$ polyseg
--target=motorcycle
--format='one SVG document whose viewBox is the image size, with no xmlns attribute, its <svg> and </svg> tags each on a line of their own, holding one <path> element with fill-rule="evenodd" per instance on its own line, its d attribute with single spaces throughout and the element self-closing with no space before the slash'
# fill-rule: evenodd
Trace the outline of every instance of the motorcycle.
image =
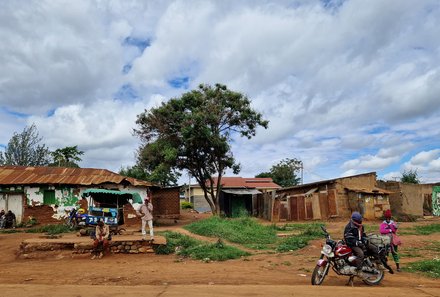
<svg viewBox="0 0 440 297">
<path fill-rule="evenodd" d="M 348 284 L 353 285 L 353 281 L 354 277 L 359 277 L 362 281 L 368 285 L 378 285 L 384 277 L 385 270 L 387 270 L 391 273 L 394 273 L 387 263 L 387 257 L 390 250 L 390 243 L 388 239 L 377 235 L 371 236 L 372 243 L 377 249 L 379 257 L 378 258 L 370 255 L 366 252 L 364 258 L 361 271 L 359 273 L 355 264 L 354 264 L 356 257 L 353 253 L 350 247 L 347 246 L 343 240 L 336 241 L 332 239 L 324 226 L 320 226 L 325 235 L 326 241 L 322 248 L 321 255 L 312 274 L 311 281 L 312 285 L 321 285 L 329 271 L 330 267 L 339 275 L 344 275 L 350 277 Z"/>
<path fill-rule="evenodd" d="M 69 228 L 74 229 L 75 229 L 80 226 L 84 226 L 85 224 L 84 219 L 84 215 L 77 210 L 76 208 L 72 208 L 68 214 L 65 220 L 65 223 Z"/>
</svg>

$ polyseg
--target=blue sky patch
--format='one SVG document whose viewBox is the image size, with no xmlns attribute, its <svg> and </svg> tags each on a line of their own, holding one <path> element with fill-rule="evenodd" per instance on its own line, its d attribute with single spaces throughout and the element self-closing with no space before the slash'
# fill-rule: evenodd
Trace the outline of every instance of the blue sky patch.
<svg viewBox="0 0 440 297">
<path fill-rule="evenodd" d="M 1 111 L 7 114 L 20 118 L 26 118 L 30 116 L 29 114 L 22 113 L 10 110 L 9 109 L 5 107 L 1 107 Z"/>
<path fill-rule="evenodd" d="M 189 87 L 189 77 L 185 76 L 186 77 L 177 77 L 170 80 L 168 80 L 168 84 L 174 88 L 179 88 L 188 89 Z"/>
<path fill-rule="evenodd" d="M 329 9 L 337 9 L 341 7 L 345 1 L 346 0 L 321 0 L 321 2 L 324 8 Z"/>
<path fill-rule="evenodd" d="M 117 99 L 125 101 L 131 100 L 135 99 L 139 97 L 136 91 L 132 86 L 131 84 L 125 84 L 114 94 L 114 98 Z"/>
<path fill-rule="evenodd" d="M 150 40 L 148 39 L 143 39 L 130 36 L 129 36 L 125 38 L 122 44 L 125 46 L 133 46 L 137 47 L 140 51 L 141 54 L 145 49 L 146 48 L 151 45 Z"/>
<path fill-rule="evenodd" d="M 50 109 L 52 110 L 47 111 L 46 115 L 48 116 L 46 117 L 50 117 L 54 115 L 55 111 L 55 109 Z"/>
<path fill-rule="evenodd" d="M 129 64 L 124 65 L 122 70 L 123 74 L 127 74 L 131 69 L 132 68 L 132 64 L 131 63 L 127 63 Z"/>
</svg>

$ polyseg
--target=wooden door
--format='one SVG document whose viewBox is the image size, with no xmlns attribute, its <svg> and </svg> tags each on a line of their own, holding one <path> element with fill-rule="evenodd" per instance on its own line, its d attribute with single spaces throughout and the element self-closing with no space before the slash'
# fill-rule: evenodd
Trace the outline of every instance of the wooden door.
<svg viewBox="0 0 440 297">
<path fill-rule="evenodd" d="M 298 219 L 298 205 L 297 198 L 299 197 L 290 197 L 290 202 L 291 212 L 290 210 L 291 216 L 291 220 L 297 221 Z"/>
<path fill-rule="evenodd" d="M 305 200 L 304 196 L 299 196 L 298 199 L 298 220 L 304 220 L 306 218 L 305 211 Z"/>
</svg>

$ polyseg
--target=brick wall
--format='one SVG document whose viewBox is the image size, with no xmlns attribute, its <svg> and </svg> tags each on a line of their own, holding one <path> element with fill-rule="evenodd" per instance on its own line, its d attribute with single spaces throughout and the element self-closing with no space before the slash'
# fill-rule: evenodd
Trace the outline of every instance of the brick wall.
<svg viewBox="0 0 440 297">
<path fill-rule="evenodd" d="M 179 188 L 174 188 L 162 189 L 153 192 L 153 197 L 152 199 L 154 211 L 153 210 L 154 217 L 171 218 L 178 218 L 180 215 L 180 207 Z"/>
<path fill-rule="evenodd" d="M 52 217 L 55 213 L 52 207 L 48 205 L 39 205 L 35 206 L 25 206 L 24 209 L 23 222 L 27 222 L 28 221 L 30 216 L 34 217 L 37 221 L 38 223 L 43 224 L 52 224 L 63 223 L 63 220 L 59 220 L 55 218 Z"/>
</svg>

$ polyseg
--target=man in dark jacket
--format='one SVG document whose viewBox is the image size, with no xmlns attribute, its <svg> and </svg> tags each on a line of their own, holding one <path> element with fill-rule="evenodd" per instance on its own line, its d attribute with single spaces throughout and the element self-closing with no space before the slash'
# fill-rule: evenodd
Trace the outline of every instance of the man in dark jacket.
<svg viewBox="0 0 440 297">
<path fill-rule="evenodd" d="M 6 213 L 5 218 L 5 228 L 15 228 L 16 224 L 16 217 L 14 213 L 10 210 Z"/>
<path fill-rule="evenodd" d="M 370 253 L 378 257 L 377 252 L 375 247 L 368 243 L 367 238 L 362 223 L 362 215 L 358 212 L 353 212 L 350 222 L 346 226 L 344 232 L 344 239 L 347 245 L 352 249 L 353 253 L 357 258 L 354 262 L 356 263 L 358 273 L 361 272 L 364 255 L 364 250 L 366 250 Z"/>
</svg>

